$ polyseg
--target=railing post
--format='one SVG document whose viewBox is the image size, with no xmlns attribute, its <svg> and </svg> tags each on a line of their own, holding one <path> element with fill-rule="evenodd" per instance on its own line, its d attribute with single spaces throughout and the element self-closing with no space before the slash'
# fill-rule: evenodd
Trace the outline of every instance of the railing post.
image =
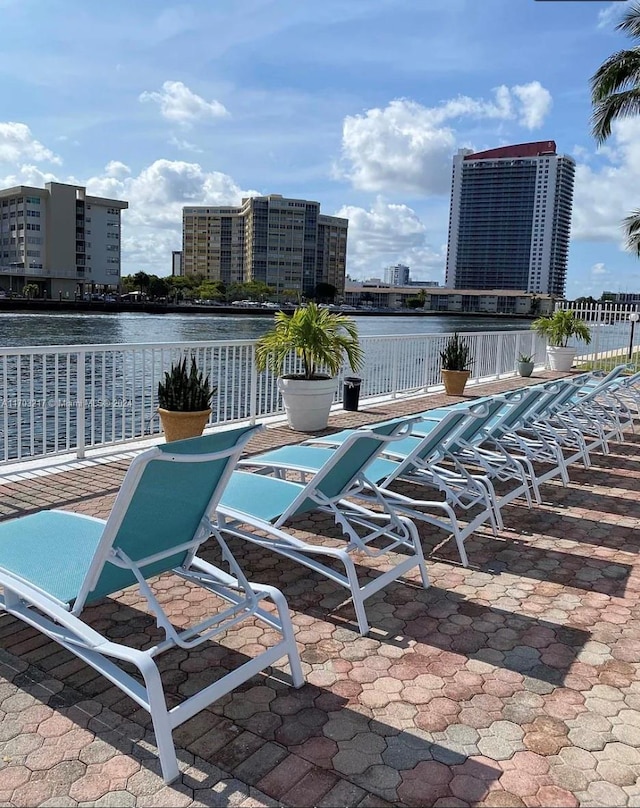
<svg viewBox="0 0 640 808">
<path fill-rule="evenodd" d="M 393 360 L 392 392 L 392 399 L 395 399 L 397 396 L 398 380 L 399 366 L 398 349 L 399 344 L 400 344 L 398 340 L 393 340 L 392 344 L 393 346 L 392 354 Z"/>
<path fill-rule="evenodd" d="M 250 424 L 253 426 L 256 422 L 258 406 L 257 398 L 258 378 L 258 373 L 255 360 L 255 354 L 256 346 L 254 341 L 250 348 L 250 399 L 249 406 Z"/>
<path fill-rule="evenodd" d="M 430 365 L 429 361 L 431 357 L 433 341 L 433 336 L 427 334 L 424 342 L 423 361 L 423 391 L 427 393 L 429 386 Z"/>
<path fill-rule="evenodd" d="M 78 352 L 76 370 L 77 376 L 76 438 L 76 455 L 79 460 L 85 457 L 86 440 L 85 429 L 85 403 L 86 387 L 85 383 L 86 365 L 86 352 L 82 350 Z"/>
<path fill-rule="evenodd" d="M 504 347 L 504 334 L 500 333 L 498 337 L 498 344 L 497 349 L 495 369 L 495 373 L 496 379 L 500 379 L 501 374 L 500 372 L 501 366 Z"/>
<path fill-rule="evenodd" d="M 521 336 L 519 332 L 516 335 L 515 350 L 514 363 L 514 367 L 513 374 L 515 374 L 518 360 L 522 352 L 520 347 L 521 345 Z"/>
<path fill-rule="evenodd" d="M 602 305 L 597 303 L 594 320 L 591 325 L 595 324 L 593 344 L 591 348 L 594 362 L 598 362 L 599 358 L 598 355 L 601 338 L 601 333 L 603 328 L 602 321 Z"/>
</svg>

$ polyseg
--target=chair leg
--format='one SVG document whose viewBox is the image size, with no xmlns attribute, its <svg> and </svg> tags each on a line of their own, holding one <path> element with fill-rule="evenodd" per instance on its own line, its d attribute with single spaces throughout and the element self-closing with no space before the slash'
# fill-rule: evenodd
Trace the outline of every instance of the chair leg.
<svg viewBox="0 0 640 808">
<path fill-rule="evenodd" d="M 504 530 L 504 524 L 497 496 L 496 495 L 494 487 L 490 479 L 487 477 L 483 482 L 483 486 L 486 490 L 485 497 L 485 504 L 487 508 L 491 513 L 491 520 L 493 527 L 494 535 L 497 535 L 497 530 Z"/>
<path fill-rule="evenodd" d="M 172 729 L 168 713 L 160 675 L 154 662 L 149 659 L 149 664 L 140 668 L 145 682 L 149 708 L 159 756 L 163 778 L 165 783 L 169 784 L 177 779 L 180 774 L 172 734 Z"/>
<path fill-rule="evenodd" d="M 414 522 L 410 520 L 405 520 L 405 522 L 412 538 L 412 544 L 414 548 L 414 553 L 418 560 L 418 566 L 423 586 L 426 589 L 430 587 L 430 582 L 426 566 L 422 544 L 417 528 Z"/>
<path fill-rule="evenodd" d="M 459 527 L 456 515 L 452 508 L 446 503 L 442 503 L 441 507 L 448 513 L 450 520 L 452 534 L 457 546 L 463 567 L 468 567 L 469 565 L 468 557 L 464 545 L 464 540 L 462 536 L 462 532 Z M 497 534 L 493 512 L 490 508 L 489 513 L 489 519 L 492 525 L 494 535 Z"/>
<path fill-rule="evenodd" d="M 353 564 L 345 565 L 348 580 L 350 584 L 350 588 L 360 634 L 364 637 L 369 633 L 370 629 L 362 596 L 359 583 L 357 577 Z"/>
<path fill-rule="evenodd" d="M 282 592 L 275 588 L 270 591 L 270 595 L 277 609 L 284 642 L 286 646 L 291 672 L 292 680 L 294 687 L 299 688 L 304 684 L 304 678 L 301 666 L 301 662 L 297 648 L 290 613 L 287 602 Z"/>
</svg>

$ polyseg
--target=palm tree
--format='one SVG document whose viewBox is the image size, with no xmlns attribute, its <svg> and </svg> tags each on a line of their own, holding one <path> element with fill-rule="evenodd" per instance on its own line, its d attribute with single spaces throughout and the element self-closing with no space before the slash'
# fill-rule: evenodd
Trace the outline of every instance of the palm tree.
<svg viewBox="0 0 640 808">
<path fill-rule="evenodd" d="M 596 72 L 591 80 L 592 101 L 593 105 L 592 128 L 593 135 L 599 144 L 605 143 L 611 133 L 611 127 L 614 120 L 640 114 L 640 43 L 630 49 L 619 51 L 607 59 Z M 624 219 L 623 223 L 627 240 L 627 247 L 640 257 L 640 208 Z M 626 12 L 616 28 L 636 40 L 640 40 L 640 3 L 636 2 Z"/>
</svg>

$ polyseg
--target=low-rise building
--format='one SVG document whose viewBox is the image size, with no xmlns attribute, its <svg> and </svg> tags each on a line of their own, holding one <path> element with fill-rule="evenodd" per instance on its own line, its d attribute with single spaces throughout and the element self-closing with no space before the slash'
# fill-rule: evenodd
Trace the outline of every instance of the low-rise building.
<svg viewBox="0 0 640 808">
<path fill-rule="evenodd" d="M 462 290 L 428 286 L 419 287 L 415 285 L 401 287 L 369 281 L 346 281 L 344 301 L 347 305 L 397 309 L 407 308 L 408 299 L 423 298 L 421 310 L 455 314 L 463 313 L 511 314 L 515 315 L 546 314 L 553 312 L 553 297 L 546 295 L 537 295 L 515 290 Z"/>
</svg>

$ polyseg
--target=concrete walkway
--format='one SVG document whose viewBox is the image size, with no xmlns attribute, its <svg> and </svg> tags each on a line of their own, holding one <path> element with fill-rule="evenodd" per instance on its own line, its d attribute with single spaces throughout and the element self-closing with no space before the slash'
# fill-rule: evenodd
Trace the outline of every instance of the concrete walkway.
<svg viewBox="0 0 640 808">
<path fill-rule="evenodd" d="M 110 683 L 58 646 L 12 618 L 0 617 L 0 805 L 190 806 L 194 805 L 403 806 L 640 806 L 640 561 L 638 557 L 640 439 L 631 435 L 607 457 L 594 455 L 592 470 L 572 467 L 570 485 L 545 484 L 543 505 L 531 511 L 519 503 L 504 508 L 505 530 L 496 538 L 484 528 L 466 543 L 472 567 L 461 569 L 452 543 L 421 524 L 432 587 L 425 591 L 414 574 L 367 602 L 373 632 L 364 639 L 357 634 L 351 605 L 333 585 L 305 569 L 251 545 L 231 544 L 249 578 L 281 587 L 292 611 L 307 684 L 296 692 L 282 680 L 287 668 L 255 678 L 176 730 L 182 778 L 166 787 L 160 777 L 147 715 Z M 9 518 L 52 506 L 105 517 L 130 460 L 112 461 L 3 485 L 0 517 Z M 177 700 L 270 642 L 269 633 L 249 622 L 228 633 L 223 646 L 211 643 L 196 652 L 166 654 L 163 677 L 171 699 Z M 138 594 L 129 592 L 86 610 L 88 620 L 110 636 L 144 644 L 155 632 Z M 178 626 L 200 617 L 207 596 L 171 576 L 162 576 L 154 587 Z M 452 402 L 443 396 L 391 403 L 373 411 L 335 416 L 332 427 L 357 425 Z M 336 541 L 336 529 L 325 517 L 306 516 L 292 526 L 301 534 L 319 541 Z M 249 446 L 252 453 L 303 437 L 279 427 L 265 432 Z M 468 391 L 476 395 L 529 383 L 512 379 Z"/>
</svg>

